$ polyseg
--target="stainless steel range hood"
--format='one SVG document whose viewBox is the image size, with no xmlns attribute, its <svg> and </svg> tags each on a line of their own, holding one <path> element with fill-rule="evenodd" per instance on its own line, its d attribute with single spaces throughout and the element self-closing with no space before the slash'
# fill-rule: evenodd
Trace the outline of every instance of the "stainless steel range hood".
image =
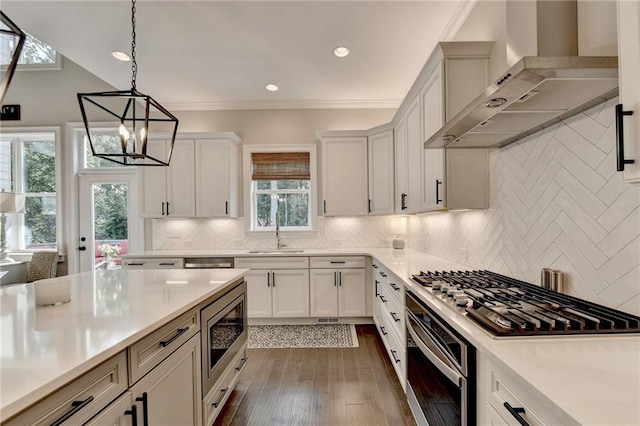
<svg viewBox="0 0 640 426">
<path fill-rule="evenodd" d="M 618 57 L 587 57 L 577 56 L 577 44 L 568 46 L 562 53 L 570 52 L 570 56 L 526 56 L 516 63 L 480 95 L 425 142 L 425 148 L 499 148 L 578 113 L 588 108 L 618 95 Z M 557 55 L 560 37 L 549 37 L 549 32 L 562 28 L 566 40 L 567 24 L 548 23 L 549 19 L 555 19 L 560 13 L 556 10 L 544 10 L 548 5 L 556 2 L 539 1 L 538 13 L 538 54 L 543 53 L 547 44 L 555 49 L 550 55 Z M 572 2 L 561 2 L 562 8 Z"/>
</svg>

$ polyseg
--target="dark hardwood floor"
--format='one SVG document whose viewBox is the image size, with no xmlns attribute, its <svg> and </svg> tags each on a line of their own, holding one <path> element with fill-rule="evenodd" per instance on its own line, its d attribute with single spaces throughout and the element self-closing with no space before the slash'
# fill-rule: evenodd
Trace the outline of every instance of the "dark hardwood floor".
<svg viewBox="0 0 640 426">
<path fill-rule="evenodd" d="M 360 346 L 356 348 L 279 349 L 249 349 L 247 363 L 237 385 L 216 421 L 217 425 L 415 425 L 402 388 L 373 325 L 356 326 Z"/>
</svg>

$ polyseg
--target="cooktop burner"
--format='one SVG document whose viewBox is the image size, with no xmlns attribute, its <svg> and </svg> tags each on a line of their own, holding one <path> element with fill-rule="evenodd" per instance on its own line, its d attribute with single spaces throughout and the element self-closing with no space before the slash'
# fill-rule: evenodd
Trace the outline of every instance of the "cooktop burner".
<svg viewBox="0 0 640 426">
<path fill-rule="evenodd" d="M 510 336 L 627 333 L 640 333 L 640 317 L 553 291 L 489 271 L 421 272 L 411 278 L 423 286 L 431 288 L 433 293 L 462 308 L 468 316 L 497 336 Z"/>
</svg>

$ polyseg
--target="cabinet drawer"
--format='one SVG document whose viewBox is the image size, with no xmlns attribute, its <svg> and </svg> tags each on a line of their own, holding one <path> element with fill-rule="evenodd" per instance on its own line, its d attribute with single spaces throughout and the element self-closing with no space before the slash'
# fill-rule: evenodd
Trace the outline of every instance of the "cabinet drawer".
<svg viewBox="0 0 640 426">
<path fill-rule="evenodd" d="M 403 337 L 406 333 L 405 328 L 405 311 L 404 304 L 401 304 L 394 296 L 389 293 L 391 291 L 390 287 L 380 286 L 378 299 L 381 301 L 380 312 L 381 317 L 387 322 L 389 330 L 393 330 L 393 331 L 401 342 L 405 342 Z"/>
<path fill-rule="evenodd" d="M 334 256 L 326 257 L 310 257 L 310 267 L 313 268 L 364 268 L 365 266 L 365 256 Z"/>
<path fill-rule="evenodd" d="M 404 341 L 399 340 L 396 334 L 391 331 L 393 327 L 385 317 L 382 317 L 379 326 L 383 341 L 387 350 L 388 355 L 400 382 L 404 389 L 406 378 L 406 351 Z"/>
<path fill-rule="evenodd" d="M 129 378 L 130 384 L 135 383 L 191 337 L 198 332 L 200 328 L 199 313 L 198 309 L 193 309 L 158 329 L 132 345 L 128 349 L 129 371 Z"/>
<path fill-rule="evenodd" d="M 129 269 L 182 269 L 184 266 L 184 262 L 183 258 L 125 258 L 122 262 L 124 268 Z"/>
<path fill-rule="evenodd" d="M 522 417 L 526 422 L 532 426 L 556 424 L 568 424 L 567 419 L 562 418 L 551 411 L 551 406 L 538 398 L 527 390 L 513 377 L 490 361 L 486 364 L 488 369 L 487 374 L 488 381 L 487 398 L 488 402 L 507 424 L 516 426 L 520 424 L 516 418 L 516 414 Z M 508 404 L 517 411 L 524 410 L 518 413 L 511 413 L 505 404 Z"/>
<path fill-rule="evenodd" d="M 246 346 L 239 352 L 208 394 L 203 399 L 203 416 L 206 425 L 213 425 L 218 415 L 224 406 L 237 382 L 242 371 L 247 361 Z"/>
<path fill-rule="evenodd" d="M 305 269 L 309 267 L 309 257 L 248 257 L 246 258 L 242 257 L 240 258 L 235 258 L 235 268 L 260 269 Z"/>
<path fill-rule="evenodd" d="M 64 424 L 82 424 L 88 420 L 114 400 L 127 389 L 127 363 L 125 352 L 123 351 L 69 384 L 61 388 L 32 407 L 3 425 L 8 426 L 38 425 Z"/>
</svg>

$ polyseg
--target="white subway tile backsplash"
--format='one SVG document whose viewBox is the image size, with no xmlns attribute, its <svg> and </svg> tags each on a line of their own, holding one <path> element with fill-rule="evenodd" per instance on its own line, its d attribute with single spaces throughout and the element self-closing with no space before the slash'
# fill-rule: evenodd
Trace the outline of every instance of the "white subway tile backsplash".
<svg viewBox="0 0 640 426">
<path fill-rule="evenodd" d="M 615 134 L 614 109 L 617 99 L 612 99 L 575 117 L 494 152 L 490 155 L 491 181 L 490 209 L 483 212 L 454 212 L 442 214 L 411 217 L 409 247 L 423 247 L 432 254 L 456 261 L 457 247 L 468 247 L 470 267 L 488 269 L 538 284 L 541 267 L 551 267 L 565 272 L 567 293 L 640 315 L 640 187 L 623 183 L 620 174 L 615 171 Z M 475 229 L 464 226 L 472 222 Z"/>
</svg>

